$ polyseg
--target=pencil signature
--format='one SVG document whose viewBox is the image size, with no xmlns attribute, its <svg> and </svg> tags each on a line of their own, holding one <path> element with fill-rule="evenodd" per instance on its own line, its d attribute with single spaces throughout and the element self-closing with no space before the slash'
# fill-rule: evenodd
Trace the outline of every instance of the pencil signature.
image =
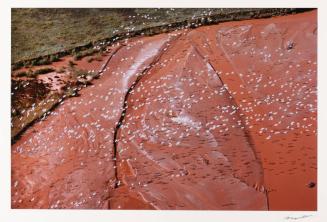
<svg viewBox="0 0 327 222">
<path fill-rule="evenodd" d="M 307 218 L 312 216 L 314 215 L 304 215 L 300 216 L 288 216 L 284 218 L 287 220 L 297 220 Z"/>
</svg>

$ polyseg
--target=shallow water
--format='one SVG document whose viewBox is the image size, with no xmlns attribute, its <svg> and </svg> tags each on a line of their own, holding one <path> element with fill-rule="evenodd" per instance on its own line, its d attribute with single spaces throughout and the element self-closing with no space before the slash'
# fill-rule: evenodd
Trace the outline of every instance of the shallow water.
<svg viewBox="0 0 327 222">
<path fill-rule="evenodd" d="M 117 50 L 112 50 L 113 56 L 106 55 L 103 61 L 89 64 L 83 60 L 76 66 L 90 70 L 100 70 L 106 62 L 110 58 L 100 79 L 94 80 L 92 85 L 80 91 L 81 96 L 67 99 L 44 120 L 32 125 L 12 147 L 12 208 L 87 208 L 132 209 L 205 209 L 230 210 L 315 210 L 317 186 L 308 184 L 316 184 L 316 114 L 316 62 L 317 58 L 316 41 L 316 10 L 308 13 L 265 19 L 223 23 L 190 30 L 184 30 L 148 37 L 138 37 L 129 40 Z"/>
</svg>

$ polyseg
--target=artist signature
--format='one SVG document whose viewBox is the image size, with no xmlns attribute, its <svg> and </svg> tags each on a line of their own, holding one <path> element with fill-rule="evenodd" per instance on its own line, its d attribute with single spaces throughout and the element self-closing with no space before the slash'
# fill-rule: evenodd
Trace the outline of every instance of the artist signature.
<svg viewBox="0 0 327 222">
<path fill-rule="evenodd" d="M 306 218 L 314 216 L 312 215 L 303 215 L 301 216 L 288 216 L 284 218 L 287 220 L 297 220 Z"/>
</svg>

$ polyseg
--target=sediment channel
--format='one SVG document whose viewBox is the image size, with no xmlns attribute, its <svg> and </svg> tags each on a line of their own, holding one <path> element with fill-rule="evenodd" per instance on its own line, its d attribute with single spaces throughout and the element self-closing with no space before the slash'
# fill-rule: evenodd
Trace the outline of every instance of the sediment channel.
<svg viewBox="0 0 327 222">
<path fill-rule="evenodd" d="M 317 182 L 316 135 L 316 111 L 317 11 L 311 11 L 298 14 L 264 19 L 229 22 L 192 29 L 185 29 L 152 36 L 127 39 L 101 62 L 94 65 L 81 61 L 77 66 L 99 70 L 100 78 L 92 80 L 92 85 L 80 90 L 80 96 L 67 99 L 57 107 L 43 120 L 28 128 L 12 146 L 12 208 L 144 209 L 219 210 L 316 210 L 317 186 L 307 186 Z"/>
</svg>

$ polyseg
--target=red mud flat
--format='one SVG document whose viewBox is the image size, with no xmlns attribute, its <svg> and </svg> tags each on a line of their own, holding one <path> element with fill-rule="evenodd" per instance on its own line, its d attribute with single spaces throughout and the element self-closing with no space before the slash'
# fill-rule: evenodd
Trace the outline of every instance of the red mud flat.
<svg viewBox="0 0 327 222">
<path fill-rule="evenodd" d="M 78 70 L 86 71 L 91 72 L 97 72 L 106 70 L 105 67 L 107 62 L 115 52 L 119 48 L 121 47 L 121 43 L 117 43 L 107 48 L 107 50 L 100 55 L 97 59 L 92 59 L 92 61 L 88 61 L 92 56 L 86 56 L 79 60 L 74 60 L 73 56 L 67 56 L 60 58 L 60 61 L 54 62 L 49 65 L 45 65 L 35 66 L 29 68 L 23 67 L 20 69 L 14 71 L 12 79 L 17 80 L 29 80 L 34 78 L 24 77 L 17 77 L 17 73 L 23 72 L 34 71 L 46 68 L 51 68 L 55 71 L 49 73 L 37 75 L 36 79 L 41 83 L 48 84 L 50 89 L 57 92 L 61 93 L 63 88 L 65 87 L 67 83 L 74 81 L 72 78 L 73 71 L 72 68 L 67 68 L 71 66 L 69 63 L 72 62 L 77 69 Z"/>
<path fill-rule="evenodd" d="M 231 210 L 317 210 L 316 111 L 316 42 L 317 16 L 315 10 L 307 13 L 267 19 L 232 22 L 147 37 L 131 38 L 111 56 L 100 79 L 94 80 L 93 85 L 80 91 L 81 96 L 67 99 L 44 120 L 29 128 L 12 147 L 12 208 L 98 208 L 121 209 L 184 209 Z"/>
</svg>

